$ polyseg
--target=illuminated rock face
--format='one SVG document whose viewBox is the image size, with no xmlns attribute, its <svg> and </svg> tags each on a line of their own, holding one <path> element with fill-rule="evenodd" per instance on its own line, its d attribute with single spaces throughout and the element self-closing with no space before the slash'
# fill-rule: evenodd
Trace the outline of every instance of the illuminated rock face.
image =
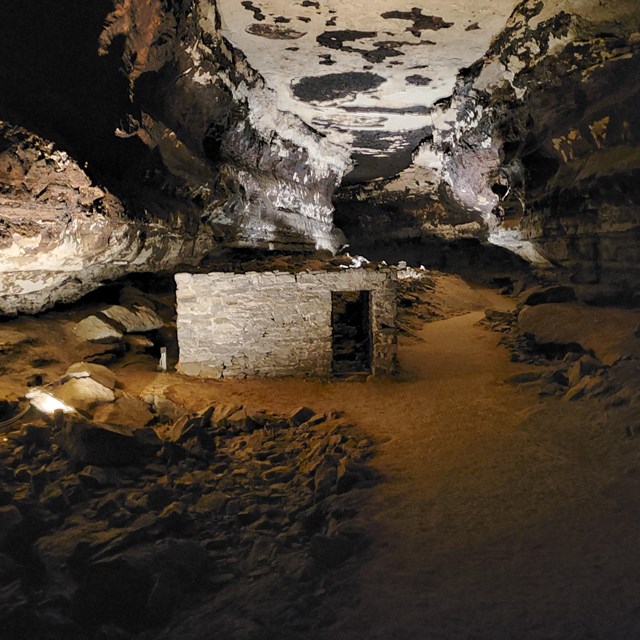
<svg viewBox="0 0 640 640">
<path fill-rule="evenodd" d="M 0 7 L 2 74 L 0 119 L 22 129 L 2 126 L 0 153 L 0 270 L 1 312 L 37 311 L 62 300 L 71 301 L 105 281 L 133 271 L 172 270 L 177 263 L 196 264 L 209 252 L 225 247 L 295 250 L 338 249 L 346 240 L 334 225 L 333 196 L 339 184 L 339 212 L 352 244 L 384 238 L 477 238 L 507 247 L 534 262 L 567 268 L 577 282 L 637 281 L 639 140 L 638 61 L 640 18 L 636 0 L 525 0 L 488 0 L 395 4 L 391 9 L 384 0 L 310 2 L 205 0 L 171 3 L 160 0 L 106 0 L 74 6 L 47 0 L 47 22 L 40 19 L 41 6 Z"/>
<path fill-rule="evenodd" d="M 207 2 L 182 3 L 171 10 L 158 1 L 129 0 L 117 3 L 111 14 L 108 3 L 88 3 L 72 10 L 63 3 L 51 3 L 46 23 L 38 19 L 38 11 L 27 4 L 19 11 L 0 9 L 2 22 L 11 33 L 0 41 L 0 52 L 5 61 L 0 106 L 0 118 L 9 121 L 0 131 L 0 184 L 2 235 L 0 247 L 0 313 L 36 312 L 57 302 L 74 300 L 103 282 L 136 271 L 172 270 L 177 263 L 194 264 L 221 246 L 303 250 L 338 249 L 345 239 L 334 227 L 331 197 L 349 163 L 348 150 L 327 142 L 293 115 L 276 110 L 274 96 L 261 79 L 219 35 L 216 6 Z"/>
<path fill-rule="evenodd" d="M 0 180 L 4 185 L 0 198 L 0 313 L 35 312 L 61 301 L 71 301 L 95 288 L 104 280 L 117 278 L 130 272 L 171 269 L 181 262 L 197 264 L 211 247 L 212 230 L 184 211 L 177 212 L 163 220 L 132 220 L 125 217 L 122 202 L 109 192 L 94 185 L 82 169 L 66 153 L 56 150 L 54 145 L 22 129 L 3 125 L 0 129 L 0 139 L 6 148 L 0 155 Z"/>
<path fill-rule="evenodd" d="M 247 55 L 247 60 L 276 92 L 278 108 L 295 114 L 339 145 L 346 139 L 358 164 L 348 179 L 354 181 L 393 175 L 408 165 L 415 147 L 431 134 L 433 126 L 431 111 L 436 102 L 451 95 L 460 69 L 470 66 L 484 55 L 493 39 L 503 28 L 517 2 L 513 0 L 481 0 L 453 3 L 448 0 L 412 1 L 390 3 L 386 0 L 324 0 L 320 2 L 291 2 L 287 0 L 258 0 L 242 3 L 235 0 L 218 0 L 222 34 Z"/>
<path fill-rule="evenodd" d="M 460 72 L 451 97 L 432 108 L 433 135 L 416 150 L 411 166 L 392 179 L 341 190 L 337 218 L 349 235 L 366 227 L 370 237 L 422 240 L 439 237 L 447 239 L 477 237 L 503 246 L 536 263 L 562 267 L 579 283 L 618 283 L 624 278 L 632 289 L 639 281 L 637 240 L 639 227 L 638 154 L 640 143 L 640 117 L 637 109 L 639 80 L 640 18 L 635 2 L 601 3 L 587 2 L 522 2 L 481 60 Z"/>
</svg>

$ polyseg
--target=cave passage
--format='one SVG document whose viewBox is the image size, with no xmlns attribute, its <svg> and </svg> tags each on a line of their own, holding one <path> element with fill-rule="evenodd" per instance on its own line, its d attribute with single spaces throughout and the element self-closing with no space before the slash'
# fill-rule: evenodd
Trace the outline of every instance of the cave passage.
<svg viewBox="0 0 640 640">
<path fill-rule="evenodd" d="M 371 373 L 372 358 L 371 347 L 370 291 L 365 291 L 332 292 L 332 348 L 333 358 L 332 371 L 337 377 L 360 373 Z"/>
</svg>

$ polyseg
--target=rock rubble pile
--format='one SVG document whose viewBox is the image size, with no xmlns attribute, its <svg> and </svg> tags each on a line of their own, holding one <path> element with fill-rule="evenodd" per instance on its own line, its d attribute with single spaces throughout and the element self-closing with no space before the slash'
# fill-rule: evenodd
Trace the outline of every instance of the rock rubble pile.
<svg viewBox="0 0 640 640">
<path fill-rule="evenodd" d="M 330 611 L 322 610 L 323 596 L 334 570 L 365 545 L 366 538 L 353 522 L 365 488 L 375 480 L 367 463 L 373 445 L 337 414 L 321 415 L 303 407 L 286 416 L 250 411 L 240 405 L 217 405 L 163 424 L 157 415 L 154 428 L 101 424 L 80 416 L 70 417 L 61 428 L 36 419 L 5 431 L 0 442 L 0 620 L 3 639 L 170 638 L 249 638 L 296 637 L 313 627 L 330 622 Z"/>
<path fill-rule="evenodd" d="M 575 290 L 571 286 L 551 284 L 527 289 L 518 296 L 519 305 L 514 313 L 487 308 L 483 323 L 493 330 L 503 334 L 500 342 L 510 350 L 512 361 L 530 365 L 529 369 L 506 380 L 510 384 L 538 384 L 540 396 L 554 396 L 569 401 L 589 398 L 603 403 L 605 409 L 637 406 L 635 390 L 640 383 L 640 342 L 633 331 L 633 320 L 640 317 L 636 309 L 601 309 L 578 303 Z"/>
</svg>

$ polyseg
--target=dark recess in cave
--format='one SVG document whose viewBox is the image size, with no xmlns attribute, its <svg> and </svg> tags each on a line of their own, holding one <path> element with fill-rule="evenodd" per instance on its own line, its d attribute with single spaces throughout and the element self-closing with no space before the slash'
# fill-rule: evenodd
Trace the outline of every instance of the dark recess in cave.
<svg viewBox="0 0 640 640">
<path fill-rule="evenodd" d="M 545 152 L 544 149 L 540 148 L 522 157 L 522 161 L 527 175 L 527 185 L 530 190 L 546 185 L 547 181 L 553 177 L 558 170 L 560 164 L 558 159 Z"/>
<path fill-rule="evenodd" d="M 0 8 L 0 79 L 3 89 L 0 93 L 0 118 L 25 127 L 54 142 L 72 154 L 81 164 L 88 163 L 86 170 L 90 176 L 112 188 L 126 179 L 134 179 L 149 149 L 135 137 L 123 139 L 115 137 L 114 131 L 131 111 L 127 78 L 121 68 L 122 44 L 113 47 L 110 55 L 98 56 L 98 38 L 108 14 L 114 7 L 110 0 L 94 0 L 90 2 L 61 2 L 53 0 L 25 0 L 17 4 L 1 3 Z"/>
<path fill-rule="evenodd" d="M 332 325 L 333 371 L 336 377 L 340 377 L 358 373 L 370 374 L 372 361 L 371 344 L 370 295 L 369 291 L 332 292 Z"/>
</svg>

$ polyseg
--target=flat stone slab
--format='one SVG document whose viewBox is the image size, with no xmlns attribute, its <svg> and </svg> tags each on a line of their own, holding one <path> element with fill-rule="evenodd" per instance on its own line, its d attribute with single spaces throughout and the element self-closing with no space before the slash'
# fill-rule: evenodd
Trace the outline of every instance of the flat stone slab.
<svg viewBox="0 0 640 640">
<path fill-rule="evenodd" d="M 59 400 L 72 407 L 79 410 L 89 411 L 102 404 L 110 403 L 115 401 L 115 395 L 113 390 L 88 377 L 81 378 L 72 378 L 57 389 L 53 393 Z"/>
<path fill-rule="evenodd" d="M 635 309 L 609 308 L 592 307 L 578 303 L 550 304 L 526 307 L 519 313 L 518 322 L 521 331 L 530 334 L 538 344 L 566 344 L 577 343 L 587 350 L 591 350 L 606 364 L 611 364 L 621 357 L 628 355 L 640 358 L 640 341 L 634 334 L 634 329 L 640 320 L 640 311 Z"/>
<path fill-rule="evenodd" d="M 76 378 L 90 378 L 101 384 L 109 389 L 114 389 L 117 383 L 117 379 L 114 373 L 105 366 L 98 364 L 82 362 L 78 362 L 71 365 L 67 370 L 64 377 L 69 379 Z"/>
<path fill-rule="evenodd" d="M 131 428 L 133 430 L 144 427 L 152 420 L 154 416 L 147 404 L 138 398 L 119 392 L 115 402 L 99 406 L 94 414 L 94 420 L 96 423 L 112 425 Z"/>
<path fill-rule="evenodd" d="M 142 333 L 155 330 L 164 326 L 164 322 L 160 316 L 153 310 L 147 307 L 138 306 L 131 310 L 125 307 L 118 305 L 113 305 L 99 312 L 116 323 L 123 328 L 124 333 Z"/>
<path fill-rule="evenodd" d="M 120 341 L 124 335 L 120 331 L 110 324 L 94 315 L 86 318 L 81 321 L 76 325 L 75 330 L 76 334 L 81 338 L 90 342 L 103 343 L 111 343 Z"/>
</svg>

